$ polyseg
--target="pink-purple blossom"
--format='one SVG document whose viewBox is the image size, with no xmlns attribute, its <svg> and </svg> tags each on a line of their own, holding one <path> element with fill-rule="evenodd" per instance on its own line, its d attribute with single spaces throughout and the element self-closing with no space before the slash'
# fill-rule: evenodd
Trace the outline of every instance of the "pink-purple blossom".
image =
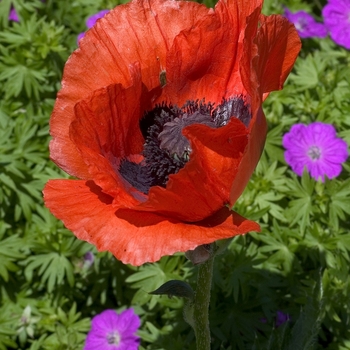
<svg viewBox="0 0 350 350">
<path fill-rule="evenodd" d="M 89 17 L 88 18 L 86 21 L 86 25 L 88 29 L 92 28 L 97 21 L 97 20 L 101 18 L 111 10 L 103 10 Z M 78 40 L 78 42 L 85 36 L 85 32 L 81 32 L 83 33 L 78 34 L 77 42 Z"/>
<path fill-rule="evenodd" d="M 8 19 L 11 21 L 19 22 L 19 18 L 17 13 L 15 9 L 12 7 L 10 11 Z"/>
<path fill-rule="evenodd" d="M 286 323 L 290 319 L 289 315 L 281 311 L 277 311 L 276 316 L 275 324 L 276 328 L 277 328 Z"/>
<path fill-rule="evenodd" d="M 85 252 L 83 259 L 83 267 L 87 268 L 86 269 L 90 268 L 93 264 L 95 259 L 94 254 L 90 251 L 86 253 Z"/>
<path fill-rule="evenodd" d="M 289 314 L 285 314 L 285 313 L 281 311 L 277 311 L 276 313 L 275 322 L 275 327 L 277 328 L 285 323 L 290 320 L 290 318 Z M 268 319 L 264 317 L 265 318 L 260 318 L 260 322 L 266 324 L 268 323 Z"/>
<path fill-rule="evenodd" d="M 333 41 L 337 44 L 343 46 L 347 49 L 350 49 L 350 0 L 329 0 L 327 5 L 323 8 L 322 15 L 323 15 L 325 24 L 328 30 Z"/>
<path fill-rule="evenodd" d="M 303 38 L 310 38 L 314 37 L 323 38 L 327 36 L 327 30 L 324 24 L 317 22 L 311 15 L 304 11 L 300 11 L 293 13 L 287 9 L 285 9 L 285 16 L 288 20 L 294 24 L 297 30 L 300 37 Z"/>
<path fill-rule="evenodd" d="M 93 316 L 91 329 L 86 338 L 84 350 L 137 350 L 141 339 L 135 334 L 140 326 L 140 320 L 139 316 L 135 314 L 134 310 L 130 308 L 118 314 L 113 310 L 106 310 L 94 317 Z"/>
<path fill-rule="evenodd" d="M 301 176 L 305 168 L 309 173 L 311 177 L 317 180 L 325 181 L 325 177 L 331 179 L 339 176 L 342 170 L 342 165 L 348 157 L 348 148 L 347 143 L 336 135 L 336 131 L 333 125 L 320 122 L 315 122 L 308 125 L 300 124 L 293 125 L 289 132 L 284 135 L 283 140 L 283 145 L 286 150 L 284 155 L 286 161 L 297 175 Z"/>
</svg>

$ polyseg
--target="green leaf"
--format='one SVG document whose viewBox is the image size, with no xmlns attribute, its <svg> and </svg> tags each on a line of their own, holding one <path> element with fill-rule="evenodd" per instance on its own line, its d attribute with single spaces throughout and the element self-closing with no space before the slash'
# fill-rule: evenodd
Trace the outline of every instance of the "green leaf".
<svg viewBox="0 0 350 350">
<path fill-rule="evenodd" d="M 316 87 L 319 83 L 319 78 L 324 72 L 326 65 L 326 61 L 319 56 L 317 52 L 313 55 L 309 54 L 305 59 L 298 59 L 296 63 L 295 68 L 296 73 L 292 73 L 290 76 L 291 81 L 302 89 L 308 89 Z"/>
<path fill-rule="evenodd" d="M 287 179 L 286 183 L 289 189 L 288 193 L 293 196 L 298 197 L 298 199 L 294 199 L 289 202 L 288 208 L 285 213 L 286 217 L 290 220 L 290 226 L 298 223 L 302 232 L 304 231 L 306 227 L 310 224 L 310 217 L 313 211 L 313 200 L 312 195 L 314 191 L 315 182 L 310 176 L 306 170 L 305 170 L 303 174 L 300 183 L 298 178 L 294 174 L 292 180 Z"/>
<path fill-rule="evenodd" d="M 153 291 L 148 294 L 159 295 L 168 295 L 168 297 L 170 297 L 174 296 L 187 298 L 191 300 L 192 300 L 194 296 L 194 292 L 191 286 L 187 283 L 182 281 L 176 280 L 172 280 L 165 283 L 154 291 Z"/>
</svg>

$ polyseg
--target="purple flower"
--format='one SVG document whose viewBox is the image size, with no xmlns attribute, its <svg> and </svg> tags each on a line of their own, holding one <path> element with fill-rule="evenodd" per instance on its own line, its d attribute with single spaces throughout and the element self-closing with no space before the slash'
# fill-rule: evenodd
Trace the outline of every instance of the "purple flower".
<svg viewBox="0 0 350 350">
<path fill-rule="evenodd" d="M 84 350 L 137 350 L 139 345 L 139 338 L 134 334 L 140 326 L 140 320 L 139 316 L 135 314 L 133 309 L 129 308 L 118 315 L 114 310 L 106 310 L 92 318 L 92 326 L 90 331 L 87 336 L 85 344 Z"/>
<path fill-rule="evenodd" d="M 86 22 L 86 26 L 89 28 L 92 28 L 98 19 L 99 19 L 105 16 L 109 11 L 110 10 L 103 10 L 89 17 L 88 18 Z"/>
<path fill-rule="evenodd" d="M 323 15 L 325 24 L 330 33 L 332 40 L 337 44 L 343 46 L 347 49 L 350 49 L 350 0 L 329 0 L 327 5 L 323 8 L 322 15 Z"/>
<path fill-rule="evenodd" d="M 88 29 L 92 28 L 97 21 L 99 19 L 103 17 L 111 10 L 103 10 L 89 17 L 88 18 L 86 21 L 86 25 Z M 80 40 L 85 36 L 85 32 L 81 32 L 83 33 L 78 34 L 78 39 L 77 37 L 78 44 Z"/>
<path fill-rule="evenodd" d="M 90 252 L 88 252 L 84 255 L 83 262 L 83 266 L 87 269 L 91 267 L 93 265 L 94 261 L 95 258 L 93 253 L 89 251 Z"/>
<path fill-rule="evenodd" d="M 285 155 L 285 159 L 295 173 L 301 176 L 305 167 L 312 177 L 317 181 L 320 177 L 323 183 L 326 175 L 330 179 L 338 176 L 341 172 L 342 168 L 341 164 L 346 161 L 348 155 L 347 144 L 344 140 L 337 138 L 335 129 L 332 125 L 319 122 L 315 122 L 308 125 L 300 124 L 293 125 L 289 132 L 283 136 L 283 145 L 286 150 Z"/>
<path fill-rule="evenodd" d="M 15 9 L 12 7 L 10 11 L 8 19 L 11 21 L 19 22 L 19 18 L 17 13 Z"/>
<path fill-rule="evenodd" d="M 285 9 L 285 16 L 288 20 L 294 24 L 297 30 L 300 37 L 303 38 L 309 38 L 314 37 L 323 38 L 327 36 L 327 30 L 324 24 L 316 22 L 314 18 L 311 15 L 304 11 L 299 11 L 295 13 L 290 12 L 288 9 Z"/>
<path fill-rule="evenodd" d="M 277 311 L 276 315 L 276 319 L 275 324 L 276 328 L 277 328 L 285 323 L 290 319 L 289 315 L 284 313 L 281 311 Z"/>
<path fill-rule="evenodd" d="M 85 36 L 85 32 L 81 32 L 83 33 L 79 33 L 77 37 L 77 42 L 79 43 L 80 40 Z"/>
</svg>

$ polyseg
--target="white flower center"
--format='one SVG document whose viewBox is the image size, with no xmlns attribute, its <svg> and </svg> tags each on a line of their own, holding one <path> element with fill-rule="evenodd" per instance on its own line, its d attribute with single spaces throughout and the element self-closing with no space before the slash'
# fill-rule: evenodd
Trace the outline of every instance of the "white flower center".
<svg viewBox="0 0 350 350">
<path fill-rule="evenodd" d="M 119 345 L 121 339 L 120 334 L 116 331 L 112 332 L 111 332 L 107 334 L 107 340 L 108 344 L 113 345 Z"/>
<path fill-rule="evenodd" d="M 304 20 L 306 19 L 300 18 L 295 24 L 295 26 L 298 31 L 302 31 L 306 28 L 307 24 L 308 23 Z"/>
<path fill-rule="evenodd" d="M 313 145 L 308 149 L 307 154 L 311 159 L 311 160 L 316 161 L 314 160 L 319 160 L 321 156 L 321 149 L 317 146 Z"/>
</svg>

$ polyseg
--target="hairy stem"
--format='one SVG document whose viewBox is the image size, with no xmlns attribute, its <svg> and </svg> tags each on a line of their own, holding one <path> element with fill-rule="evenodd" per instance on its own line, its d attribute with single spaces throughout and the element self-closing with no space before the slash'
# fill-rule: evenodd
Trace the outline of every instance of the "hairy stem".
<svg viewBox="0 0 350 350">
<path fill-rule="evenodd" d="M 196 337 L 197 350 L 210 350 L 210 344 L 211 340 L 210 336 L 209 319 L 209 309 L 211 286 L 213 267 L 213 263 L 214 257 L 212 257 L 204 263 L 199 266 L 196 289 L 193 306 L 193 314 L 195 335 Z"/>
</svg>

